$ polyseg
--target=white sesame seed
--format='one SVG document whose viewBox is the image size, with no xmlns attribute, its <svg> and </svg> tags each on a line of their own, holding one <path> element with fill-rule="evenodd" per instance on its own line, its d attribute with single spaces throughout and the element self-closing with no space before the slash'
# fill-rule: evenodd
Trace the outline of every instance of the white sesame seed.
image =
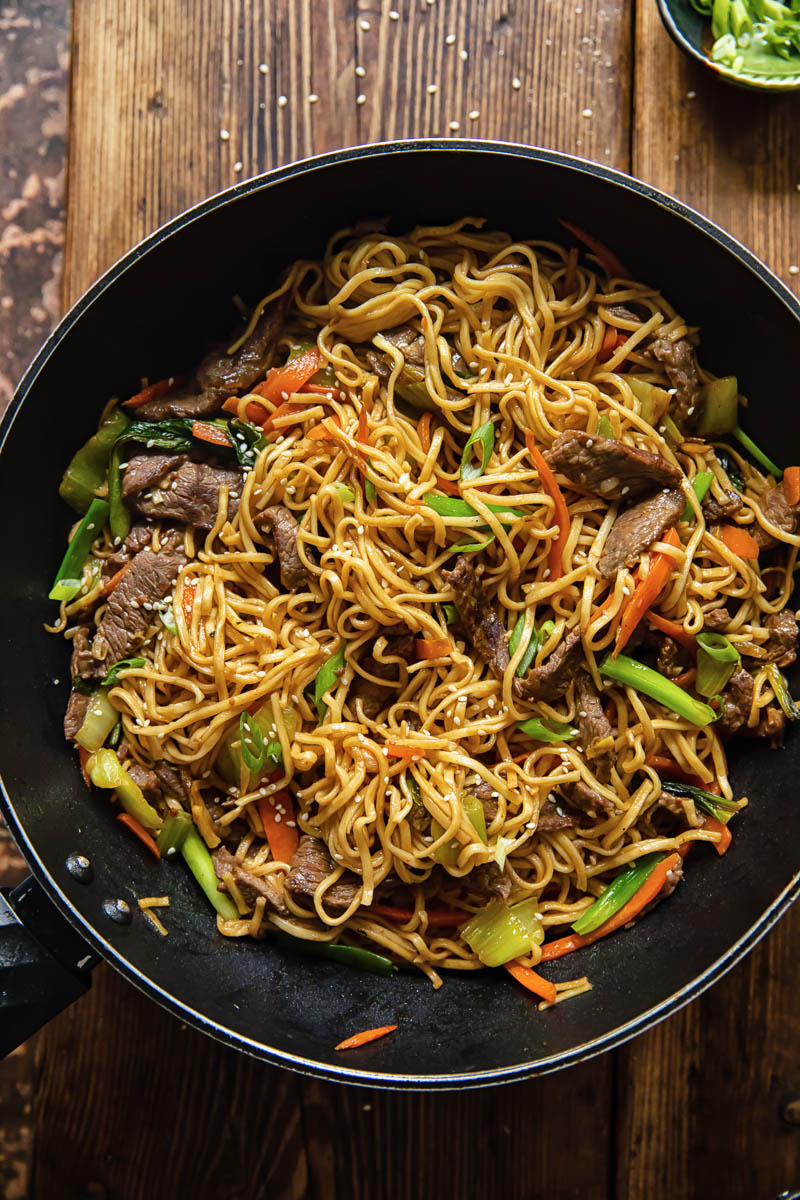
<svg viewBox="0 0 800 1200">
<path fill-rule="evenodd" d="M 279 812 L 276 811 L 275 815 L 274 816 L 274 821 L 276 824 L 281 822 L 282 818 Z"/>
<path fill-rule="evenodd" d="M 221 140 L 226 141 L 230 139 L 230 132 L 226 129 L 222 128 L 219 135 Z"/>
<path fill-rule="evenodd" d="M 427 4 L 430 6 L 432 6 L 435 2 L 435 0 L 426 0 Z"/>
<path fill-rule="evenodd" d="M 452 131 L 457 131 L 459 128 L 459 122 L 454 120 L 449 123 L 448 128 Z"/>
<path fill-rule="evenodd" d="M 315 93 L 310 93 L 308 96 L 308 101 L 311 105 L 319 101 L 319 96 Z"/>
<path fill-rule="evenodd" d="M 460 52 L 460 57 L 462 61 L 467 61 L 469 56 L 467 49 L 462 49 Z"/>
<path fill-rule="evenodd" d="M 438 85 L 434 83 L 430 83 L 432 84 L 427 85 L 427 93 L 431 95 L 435 94 L 438 90 Z"/>
<path fill-rule="evenodd" d="M 286 95 L 280 95 L 278 98 L 277 103 L 279 107 L 285 107 L 288 102 Z"/>
<path fill-rule="evenodd" d="M 267 74 L 269 70 L 268 64 L 264 63 L 259 64 L 259 71 L 263 74 Z"/>
<path fill-rule="evenodd" d="M 697 94 L 695 90 L 691 90 L 687 92 L 687 97 L 690 101 L 691 100 L 695 99 Z"/>
<path fill-rule="evenodd" d="M 590 118 L 593 116 L 593 112 L 591 108 L 585 108 L 582 112 L 582 117 L 586 118 Z"/>
<path fill-rule="evenodd" d="M 394 10 L 390 10 L 388 14 L 390 20 L 396 21 L 399 20 L 400 14 Z"/>
<path fill-rule="evenodd" d="M 453 33 L 449 33 L 445 38 L 445 44 L 450 45 L 454 44 L 456 40 L 456 35 Z"/>
<path fill-rule="evenodd" d="M 370 22 L 365 19 L 360 19 L 359 24 L 360 28 L 365 32 L 369 31 L 371 27 Z"/>
<path fill-rule="evenodd" d="M 365 94 L 361 93 L 357 97 L 356 101 L 357 105 L 363 105 L 366 101 L 367 98 Z"/>
<path fill-rule="evenodd" d="M 366 73 L 365 67 L 359 65 L 355 67 L 355 72 L 356 76 L 360 77 L 364 77 Z"/>
<path fill-rule="evenodd" d="M 791 264 L 788 269 L 790 275 L 796 275 L 800 274 L 800 266 L 795 264 Z"/>
<path fill-rule="evenodd" d="M 242 171 L 243 167 L 243 163 L 241 161 L 237 161 L 233 167 L 234 172 L 238 173 Z M 172 487 L 174 488 L 175 484 L 173 483 Z"/>
<path fill-rule="evenodd" d="M 477 120 L 480 116 L 480 110 L 476 109 L 472 109 L 468 115 L 470 120 Z"/>
<path fill-rule="evenodd" d="M 516 90 L 521 89 L 521 80 L 517 77 L 512 78 L 512 87 Z"/>
</svg>

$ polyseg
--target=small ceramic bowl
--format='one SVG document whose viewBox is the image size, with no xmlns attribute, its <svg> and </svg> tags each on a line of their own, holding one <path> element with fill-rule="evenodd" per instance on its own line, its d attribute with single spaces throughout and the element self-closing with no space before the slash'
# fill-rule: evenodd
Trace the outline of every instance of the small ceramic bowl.
<svg viewBox="0 0 800 1200">
<path fill-rule="evenodd" d="M 697 12 L 689 0 L 656 0 L 661 19 L 668 33 L 681 50 L 720 78 L 736 86 L 758 91 L 782 93 L 800 90 L 800 71 L 795 75 L 764 78 L 734 71 L 711 59 L 710 52 L 713 41 L 710 19 Z"/>
</svg>

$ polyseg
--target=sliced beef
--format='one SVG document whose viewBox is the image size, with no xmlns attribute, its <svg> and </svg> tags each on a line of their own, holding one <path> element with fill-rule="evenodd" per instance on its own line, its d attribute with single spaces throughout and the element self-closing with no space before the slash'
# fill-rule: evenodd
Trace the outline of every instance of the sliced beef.
<svg viewBox="0 0 800 1200">
<path fill-rule="evenodd" d="M 321 883 L 335 872 L 335 865 L 329 854 L 324 842 L 320 839 L 307 835 L 303 835 L 293 858 L 285 886 L 292 894 L 312 897 Z M 328 908 L 341 909 L 349 907 L 362 885 L 360 879 L 352 872 L 346 871 L 335 884 L 325 892 L 323 904 Z"/>
<path fill-rule="evenodd" d="M 718 632 L 725 629 L 729 626 L 731 619 L 731 615 L 726 607 L 722 607 L 713 609 L 709 612 L 704 613 L 704 630 L 712 632 Z"/>
<path fill-rule="evenodd" d="M 220 490 L 225 485 L 228 489 L 227 519 L 233 519 L 238 509 L 242 485 L 242 476 L 240 472 L 203 463 L 188 461 L 167 471 L 152 489 L 131 497 L 132 505 L 140 514 L 156 519 L 171 519 L 203 529 L 211 529 L 217 517 Z"/>
<path fill-rule="evenodd" d="M 467 793 L 479 799 L 483 807 L 487 827 L 491 824 L 498 812 L 498 797 L 497 793 L 487 781 L 480 781 L 479 783 L 468 785 L 466 789 Z"/>
<path fill-rule="evenodd" d="M 754 690 L 754 679 L 746 670 L 741 669 L 732 676 L 722 694 L 722 714 L 712 727 L 721 738 L 728 738 L 742 728 L 749 718 Z"/>
<path fill-rule="evenodd" d="M 782 746 L 786 725 L 786 718 L 783 712 L 777 705 L 769 704 L 760 710 L 759 719 L 755 727 L 740 730 L 743 736 L 768 739 L 772 749 Z"/>
<path fill-rule="evenodd" d="M 736 516 L 741 511 L 743 504 L 740 494 L 730 489 L 724 489 L 724 499 L 720 500 L 708 493 L 702 503 L 702 512 L 707 523 L 729 520 Z"/>
<path fill-rule="evenodd" d="M 382 337 L 402 352 L 406 361 L 416 365 L 423 365 L 425 358 L 424 352 L 425 346 L 424 337 L 410 325 L 404 325 L 388 332 L 383 332 Z"/>
<path fill-rule="evenodd" d="M 205 355 L 191 380 L 171 393 L 142 405 L 135 410 L 136 419 L 158 421 L 174 417 L 200 417 L 217 411 L 225 399 L 252 387 L 264 374 L 281 331 L 289 301 L 289 294 L 284 294 L 265 309 L 251 334 L 232 356 L 227 353 L 228 342 L 217 345 Z"/>
<path fill-rule="evenodd" d="M 659 635 L 656 667 L 661 674 L 671 677 L 681 675 L 688 669 L 690 662 L 687 650 L 672 638 L 664 635 Z"/>
<path fill-rule="evenodd" d="M 101 571 L 101 579 L 104 584 L 108 583 L 121 568 L 127 564 L 136 553 L 151 543 L 153 530 L 151 525 L 146 522 L 137 522 L 133 527 L 122 545 L 113 553 L 104 559 Z"/>
<path fill-rule="evenodd" d="M 72 642 L 72 650 L 70 664 L 70 672 L 72 679 L 81 678 L 89 679 L 96 675 L 98 667 L 97 660 L 92 656 L 89 638 L 89 628 L 85 626 L 78 626 Z"/>
<path fill-rule="evenodd" d="M 797 523 L 797 512 L 789 503 L 782 485 L 770 487 L 762 496 L 760 506 L 765 518 L 784 532 L 791 534 L 796 533 Z M 761 550 L 771 549 L 778 544 L 778 540 L 770 533 L 756 522 L 748 528 Z"/>
<path fill-rule="evenodd" d="M 608 755 L 613 747 L 613 733 L 611 724 L 605 714 L 603 706 L 591 676 L 587 671 L 579 670 L 575 676 L 578 714 L 577 715 L 581 743 L 588 758 Z"/>
<path fill-rule="evenodd" d="M 287 508 L 281 505 L 274 505 L 264 510 L 254 521 L 259 529 L 271 530 L 279 563 L 281 580 L 287 591 L 297 591 L 308 583 L 309 574 L 299 555 L 297 548 L 297 535 L 298 523 L 293 513 Z"/>
<path fill-rule="evenodd" d="M 126 766 L 127 773 L 133 781 L 142 791 L 146 800 L 152 804 L 156 804 L 162 801 L 163 797 L 159 778 L 155 771 L 133 761 Z"/>
<path fill-rule="evenodd" d="M 105 672 L 108 665 L 128 656 L 141 643 L 153 618 L 152 612 L 143 606 L 158 601 L 172 591 L 179 571 L 187 560 L 181 548 L 167 542 L 158 553 L 146 548 L 135 556 L 129 568 L 111 594 L 93 643 L 96 658 L 100 650 L 99 668 Z"/>
<path fill-rule="evenodd" d="M 537 831 L 551 831 L 574 827 L 576 823 L 574 817 L 565 813 L 552 797 L 548 797 L 541 807 L 537 824 Z"/>
<path fill-rule="evenodd" d="M 582 779 L 561 784 L 557 790 L 569 806 L 592 817 L 596 817 L 600 812 L 616 812 L 613 802 L 587 784 Z"/>
<path fill-rule="evenodd" d="M 385 381 L 389 379 L 391 374 L 391 369 L 385 358 L 373 350 L 368 350 L 365 354 L 366 359 L 373 370 L 380 380 Z"/>
<path fill-rule="evenodd" d="M 667 488 L 621 512 L 616 518 L 607 539 L 598 563 L 599 574 L 608 579 L 614 578 L 622 566 L 633 566 L 652 543 L 662 537 L 665 531 L 678 520 L 685 504 L 683 493 L 679 488 Z"/>
<path fill-rule="evenodd" d="M 157 484 L 169 471 L 181 465 L 188 457 L 185 453 L 171 454 L 158 451 L 147 451 L 133 455 L 128 461 L 122 476 L 122 498 L 127 502 L 137 497 L 143 492 Z"/>
<path fill-rule="evenodd" d="M 375 657 L 377 637 L 372 643 L 359 663 L 360 668 L 374 678 L 368 678 L 359 674 L 355 675 L 349 689 L 349 699 L 353 702 L 360 700 L 364 715 L 372 721 L 390 701 L 393 695 L 397 695 L 398 687 L 404 676 L 404 665 L 412 660 L 414 651 L 414 637 L 403 626 L 385 630 L 380 636 L 387 638 L 385 648 L 381 651 L 382 659 Z M 382 660 L 390 658 L 401 661 L 386 662 Z"/>
<path fill-rule="evenodd" d="M 643 322 L 642 317 L 638 315 L 625 305 L 619 304 L 606 306 L 606 313 L 615 319 L 627 321 L 641 325 Z"/>
<path fill-rule="evenodd" d="M 524 678 L 514 680 L 514 693 L 524 699 L 539 701 L 551 701 L 561 698 L 566 692 L 582 659 L 583 653 L 580 630 L 576 628 L 569 632 L 542 666 L 530 670 Z"/>
<path fill-rule="evenodd" d="M 70 695 L 64 721 L 64 732 L 66 740 L 74 740 L 83 723 L 90 701 L 89 696 L 73 690 Z"/>
<path fill-rule="evenodd" d="M 289 915 L 280 886 L 275 880 L 274 876 L 257 876 L 246 869 L 224 846 L 220 846 L 212 854 L 215 872 L 221 882 L 226 875 L 230 874 L 240 890 L 245 903 L 252 909 L 258 896 L 263 896 L 267 903 L 267 907 L 279 915 L 285 916 Z"/>
<path fill-rule="evenodd" d="M 180 772 L 164 760 L 154 763 L 153 770 L 160 782 L 164 795 L 185 802 L 189 800 L 190 784 L 191 782 L 187 772 L 183 768 Z"/>
<path fill-rule="evenodd" d="M 664 884 L 654 899 L 643 908 L 637 919 L 641 919 L 646 914 L 670 896 L 684 877 L 682 862 L 680 862 L 668 872 Z"/>
<path fill-rule="evenodd" d="M 504 874 L 497 863 L 478 864 L 466 877 L 465 882 L 469 889 L 491 896 L 507 900 L 511 894 L 512 882 L 510 878 Z"/>
<path fill-rule="evenodd" d="M 649 353 L 663 365 L 671 385 L 675 390 L 673 414 L 677 420 L 686 421 L 691 415 L 697 404 L 702 385 L 699 375 L 695 351 L 688 339 L 684 338 L 674 341 L 664 338 L 657 338 L 650 344 Z"/>
<path fill-rule="evenodd" d="M 491 606 L 475 569 L 467 556 L 461 555 L 457 560 L 454 570 L 442 572 L 445 581 L 453 590 L 455 603 L 461 620 L 475 649 L 487 662 L 496 678 L 501 681 L 510 662 L 505 630 L 501 621 Z"/>
<path fill-rule="evenodd" d="M 767 654 L 759 661 L 766 662 L 775 662 L 780 667 L 787 667 L 794 663 L 797 657 L 798 625 L 792 613 L 786 609 L 778 613 L 772 614 L 766 618 L 765 627 L 771 632 L 766 642 L 761 645 Z"/>
<path fill-rule="evenodd" d="M 563 475 L 574 485 L 597 494 L 607 501 L 625 498 L 632 500 L 657 488 L 680 488 L 682 477 L 680 471 L 664 459 L 647 451 L 632 447 L 616 440 L 571 430 L 559 435 L 544 456 L 551 468 Z"/>
</svg>

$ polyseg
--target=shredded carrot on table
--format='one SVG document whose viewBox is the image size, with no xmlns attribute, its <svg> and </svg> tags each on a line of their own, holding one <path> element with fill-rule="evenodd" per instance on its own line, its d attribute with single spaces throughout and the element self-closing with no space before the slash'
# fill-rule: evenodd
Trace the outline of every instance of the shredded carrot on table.
<svg viewBox="0 0 800 1200">
<path fill-rule="evenodd" d="M 194 421 L 192 425 L 192 436 L 199 440 L 212 444 L 229 448 L 233 445 L 226 429 L 219 425 L 207 422 L 198 421 Z"/>
<path fill-rule="evenodd" d="M 154 840 L 141 824 L 127 812 L 117 814 L 117 820 L 127 826 L 131 831 L 142 843 L 156 859 L 160 861 L 161 855 Z"/>
<path fill-rule="evenodd" d="M 395 1024 L 366 1030 L 351 1036 L 347 1038 L 336 1046 L 335 1050 L 339 1051 L 357 1048 L 376 1040 L 396 1030 L 399 1027 Z"/>
<path fill-rule="evenodd" d="M 259 796 L 257 803 L 265 833 L 274 861 L 290 863 L 297 849 L 299 842 L 299 835 L 296 823 L 296 816 L 292 800 L 287 790 L 280 790 L 270 797 Z"/>
<path fill-rule="evenodd" d="M 106 583 L 100 591 L 100 597 L 105 598 L 110 595 L 120 582 L 122 578 L 131 566 L 131 561 L 123 565 Z"/>
<path fill-rule="evenodd" d="M 146 387 L 123 402 L 123 406 L 129 408 L 137 408 L 149 402 L 160 398 L 168 393 L 173 387 L 178 380 L 174 377 L 169 377 Z"/>
<path fill-rule="evenodd" d="M 555 1002 L 557 994 L 555 985 L 551 981 L 547 980 L 531 969 L 517 962 L 510 962 L 505 964 L 506 969 L 523 987 L 551 1003 Z"/>
<path fill-rule="evenodd" d="M 651 553 L 650 569 L 646 578 L 637 582 L 634 592 L 624 610 L 616 639 L 612 657 L 616 657 L 627 643 L 640 621 L 666 585 L 676 561 L 672 556 L 663 552 Z M 672 527 L 661 540 L 665 543 L 676 548 L 680 548 L 681 543 L 676 530 Z"/>
<path fill-rule="evenodd" d="M 738 526 L 731 524 L 725 524 L 720 527 L 719 532 L 720 539 L 732 553 L 743 559 L 757 559 L 759 552 L 758 544 L 748 531 Z"/>
<path fill-rule="evenodd" d="M 783 480 L 783 485 L 786 498 L 789 504 L 793 506 L 800 504 L 800 466 L 791 466 L 784 469 Z"/>
<path fill-rule="evenodd" d="M 451 642 L 448 638 L 440 639 L 426 639 L 418 638 L 415 643 L 417 652 L 420 658 L 428 660 L 448 656 L 453 648 Z"/>
<path fill-rule="evenodd" d="M 555 518 L 559 533 L 551 544 L 548 556 L 548 578 L 552 580 L 560 578 L 563 574 L 563 551 L 569 535 L 571 524 L 569 513 L 563 494 L 543 456 L 536 446 L 532 432 L 526 431 L 526 445 L 530 456 L 538 472 L 543 489 L 554 502 Z"/>
<path fill-rule="evenodd" d="M 645 615 L 650 624 L 676 641 L 694 655 L 696 651 L 696 639 L 694 635 L 686 632 L 683 626 L 662 616 L 649 608 Z"/>
</svg>

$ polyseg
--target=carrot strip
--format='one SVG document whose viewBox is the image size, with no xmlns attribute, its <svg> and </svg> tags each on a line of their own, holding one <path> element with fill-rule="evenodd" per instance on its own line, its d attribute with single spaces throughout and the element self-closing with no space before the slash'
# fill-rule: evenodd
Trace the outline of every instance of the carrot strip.
<svg viewBox="0 0 800 1200">
<path fill-rule="evenodd" d="M 106 583 L 101 590 L 100 597 L 105 599 L 115 589 L 131 565 L 130 561 L 121 567 Z"/>
<path fill-rule="evenodd" d="M 323 424 L 321 423 L 311 428 L 305 436 L 311 440 L 322 441 L 333 441 L 334 437 L 330 430 Z M 341 428 L 341 424 L 337 416 L 333 415 L 330 419 L 339 428 Z"/>
<path fill-rule="evenodd" d="M 117 815 L 117 820 L 127 826 L 131 831 L 135 835 L 157 860 L 161 861 L 161 855 L 154 840 L 138 821 L 125 811 Z"/>
<path fill-rule="evenodd" d="M 448 656 L 452 648 L 452 642 L 448 639 L 440 639 L 430 640 L 418 638 L 416 641 L 416 649 L 418 654 L 421 659 L 434 659 Z"/>
<path fill-rule="evenodd" d="M 429 412 L 424 412 L 420 417 L 417 425 L 420 444 L 426 456 L 430 449 L 431 443 L 431 428 L 432 414 Z"/>
<path fill-rule="evenodd" d="M 649 755 L 644 760 L 645 764 L 668 778 L 694 786 L 709 791 L 719 790 L 719 782 L 706 783 L 696 775 L 685 771 L 675 760 L 668 756 L 654 755 Z"/>
<path fill-rule="evenodd" d="M 607 326 L 600 349 L 597 355 L 597 361 L 601 363 L 607 362 L 611 358 L 618 346 L 618 337 L 619 331 L 612 326 Z"/>
<path fill-rule="evenodd" d="M 744 528 L 731 524 L 721 525 L 719 532 L 720 539 L 732 553 L 743 559 L 757 559 L 759 552 L 759 547 L 757 542 Z"/>
<path fill-rule="evenodd" d="M 666 585 L 674 564 L 674 558 L 664 552 L 652 554 L 649 573 L 645 579 L 637 583 L 635 590 L 624 611 L 611 657 L 616 657 L 627 643 L 639 622 Z M 678 549 L 681 543 L 676 530 L 672 527 L 661 540 Z"/>
<path fill-rule="evenodd" d="M 264 421 L 262 425 L 262 432 L 266 433 L 271 431 L 274 427 L 276 419 L 291 415 L 298 419 L 302 419 L 305 411 L 310 407 L 314 407 L 314 401 L 287 400 L 279 404 Z"/>
<path fill-rule="evenodd" d="M 266 379 L 253 392 L 276 405 L 298 391 L 306 384 L 319 369 L 321 364 L 321 356 L 318 348 L 314 347 L 280 368 L 271 370 Z"/>
<path fill-rule="evenodd" d="M 720 835 L 718 840 L 715 844 L 715 848 L 719 856 L 725 855 L 732 842 L 732 836 L 730 828 L 712 816 L 705 816 L 704 828 Z"/>
<path fill-rule="evenodd" d="M 344 392 L 336 386 L 328 386 L 319 384 L 305 383 L 299 390 L 301 393 L 322 396 L 339 401 L 343 401 L 346 397 Z"/>
<path fill-rule="evenodd" d="M 86 786 L 91 789 L 92 784 L 86 766 L 91 753 L 79 745 L 78 749 L 78 753 L 81 775 Z"/>
<path fill-rule="evenodd" d="M 221 426 L 206 422 L 198 421 L 194 421 L 192 425 L 192 436 L 205 442 L 229 448 L 232 446 L 232 441 L 225 428 Z"/>
<path fill-rule="evenodd" d="M 375 1028 L 363 1031 L 345 1039 L 336 1046 L 335 1050 L 339 1051 L 357 1048 L 376 1040 L 396 1030 L 398 1025 L 388 1025 L 381 1027 Z"/>
<path fill-rule="evenodd" d="M 696 668 L 692 667 L 683 672 L 677 676 L 672 677 L 672 681 L 678 686 L 684 689 L 688 689 L 691 684 L 696 680 Z"/>
<path fill-rule="evenodd" d="M 603 243 L 578 226 L 560 218 L 559 223 L 571 233 L 576 239 L 584 244 L 599 260 L 607 274 L 611 277 L 630 278 L 630 273 L 627 268 L 616 255 Z"/>
<path fill-rule="evenodd" d="M 457 497 L 461 495 L 460 488 L 457 481 L 449 480 L 442 476 L 437 474 L 436 478 L 439 489 L 448 495 Z"/>
<path fill-rule="evenodd" d="M 666 634 L 682 645 L 694 655 L 696 652 L 696 639 L 694 635 L 687 633 L 681 625 L 664 617 L 649 608 L 645 615 L 650 623 L 657 629 Z"/>
<path fill-rule="evenodd" d="M 182 595 L 182 606 L 185 619 L 187 624 L 191 623 L 192 616 L 197 585 L 197 580 L 193 578 L 184 580 Z"/>
<path fill-rule="evenodd" d="M 441 927 L 457 925 L 465 923 L 471 915 L 470 913 L 456 910 L 427 910 L 428 927 Z M 380 904 L 372 904 L 369 911 L 374 914 L 399 923 L 407 923 L 414 915 L 413 910 Z"/>
<path fill-rule="evenodd" d="M 569 533 L 571 524 L 568 509 L 559 485 L 536 445 L 531 431 L 526 431 L 526 447 L 537 471 L 544 491 L 550 496 L 554 503 L 556 524 L 559 530 L 558 535 L 552 544 L 548 556 L 548 579 L 559 579 L 563 573 L 563 552 Z"/>
<path fill-rule="evenodd" d="M 524 987 L 536 995 L 551 1003 L 555 1002 L 557 994 L 555 986 L 551 981 L 545 979 L 534 971 L 516 962 L 505 963 L 506 970 Z"/>
<path fill-rule="evenodd" d="M 800 466 L 791 466 L 784 469 L 783 482 L 784 490 L 788 503 L 793 506 L 800 504 Z"/>
<path fill-rule="evenodd" d="M 423 756 L 421 748 L 398 744 L 386 743 L 384 747 L 387 756 L 402 758 L 413 762 Z"/>
<path fill-rule="evenodd" d="M 681 860 L 680 854 L 672 853 L 656 866 L 632 898 L 623 907 L 596 930 L 588 934 L 573 934 L 542 945 L 542 961 L 550 961 L 590 944 L 629 923 L 655 898 L 664 886 L 668 874 Z"/>
<path fill-rule="evenodd" d="M 257 801 L 258 809 L 273 859 L 279 862 L 291 863 L 299 843 L 294 806 L 288 791 L 280 790 L 271 797 L 260 796 Z M 292 825 L 287 824 L 292 820 Z"/>
<path fill-rule="evenodd" d="M 357 441 L 363 444 L 366 444 L 368 440 L 368 434 L 367 415 L 366 408 L 362 406 L 359 416 L 357 434 Z"/>
<path fill-rule="evenodd" d="M 175 377 L 169 377 L 146 387 L 123 402 L 123 406 L 129 408 L 137 408 L 153 400 L 161 398 L 171 390 L 177 381 Z"/>
<path fill-rule="evenodd" d="M 269 415 L 269 410 L 264 406 L 257 402 L 249 401 L 245 410 L 245 416 L 248 421 L 256 425 L 262 425 Z M 240 397 L 230 397 L 222 404 L 222 410 L 238 416 L 240 400 Z"/>
</svg>

